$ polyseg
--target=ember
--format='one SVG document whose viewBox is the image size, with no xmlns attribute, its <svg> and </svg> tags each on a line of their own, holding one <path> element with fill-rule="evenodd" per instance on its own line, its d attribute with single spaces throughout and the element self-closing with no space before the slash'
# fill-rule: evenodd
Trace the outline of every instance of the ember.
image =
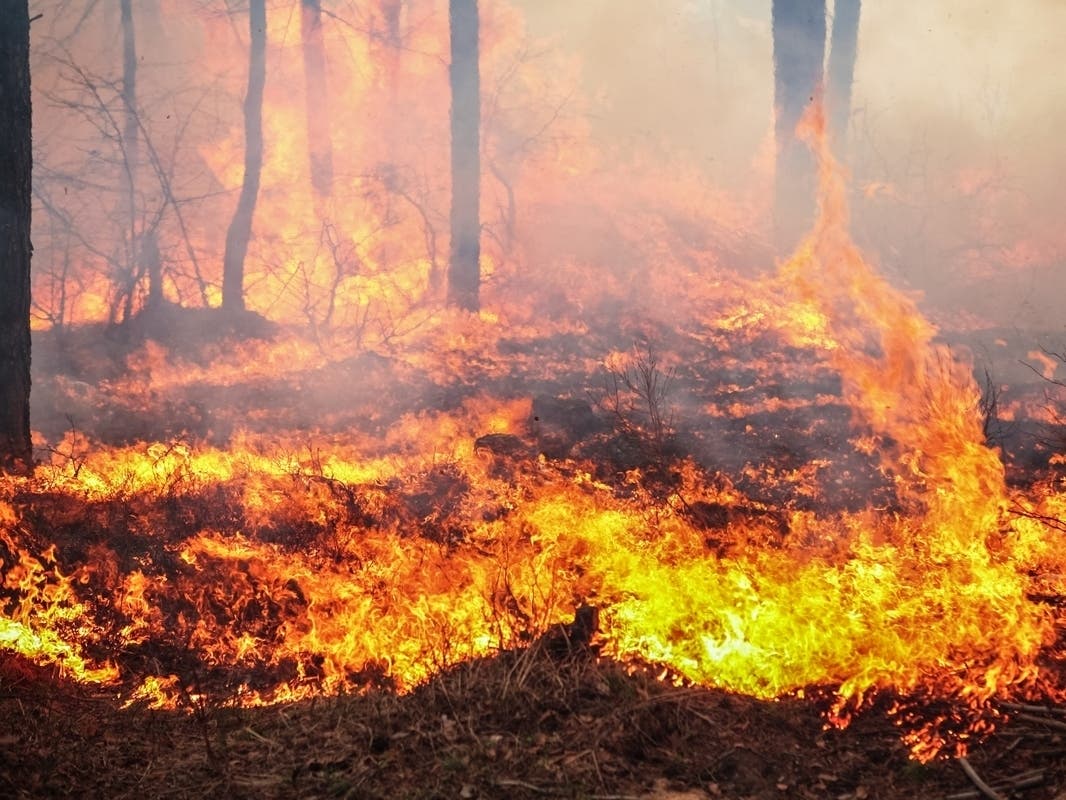
<svg viewBox="0 0 1066 800">
<path fill-rule="evenodd" d="M 980 360 L 986 327 L 934 325 L 920 295 L 876 267 L 886 243 L 867 234 L 856 244 L 834 76 L 797 122 L 802 153 L 779 141 L 774 235 L 766 237 L 771 175 L 760 167 L 746 194 L 717 189 L 706 175 L 615 150 L 584 106 L 581 68 L 558 46 L 539 56 L 520 10 L 503 2 L 451 2 L 451 15 L 423 0 L 336 4 L 305 0 L 294 18 L 254 0 L 232 15 L 165 2 L 86 11 L 81 23 L 46 19 L 33 68 L 41 118 L 68 131 L 37 134 L 34 288 L 33 467 L 0 476 L 0 685 L 39 679 L 99 694 L 129 714 L 227 707 L 260 710 L 348 695 L 440 705 L 471 676 L 503 670 L 501 698 L 551 684 L 551 663 L 578 674 L 570 703 L 635 690 L 646 710 L 689 696 L 719 712 L 772 700 L 838 729 L 889 722 L 913 759 L 962 758 L 1015 718 L 1053 730 L 1066 695 L 1066 497 L 1055 366 L 1066 358 L 1016 333 L 996 344 L 1032 365 L 995 380 Z M 149 49 L 165 22 L 190 49 L 173 71 L 127 61 L 117 81 L 87 48 L 114 25 Z M 854 199 L 868 234 L 876 205 L 903 193 L 886 173 Z M 375 754 L 427 733 L 415 725 L 364 736 Z M 452 747 L 469 733 L 442 710 L 433 746 Z M 980 195 L 986 175 L 972 166 L 957 190 Z M 781 186 L 812 155 L 810 185 Z M 504 740 L 478 740 L 478 752 L 509 759 Z M 1031 770 L 999 786 L 1007 792 L 1039 783 Z M 611 749 L 605 727 L 586 753 Z M 89 141 L 114 151 L 85 160 Z M 842 780 L 824 773 L 813 797 Z M 167 124 L 155 117 L 163 102 L 178 118 Z M 240 203 L 227 234 L 217 222 Z M 774 2 L 774 38 L 786 22 Z M 178 89 L 197 76 L 195 100 Z"/>
</svg>

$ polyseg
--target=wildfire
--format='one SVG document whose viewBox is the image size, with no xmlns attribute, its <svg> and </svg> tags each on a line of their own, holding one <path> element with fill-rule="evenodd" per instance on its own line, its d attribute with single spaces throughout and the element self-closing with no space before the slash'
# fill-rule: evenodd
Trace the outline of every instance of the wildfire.
<svg viewBox="0 0 1066 800">
<path fill-rule="evenodd" d="M 179 409 L 195 408 L 210 393 L 252 387 L 307 407 L 236 407 L 203 414 L 203 435 L 108 447 L 72 436 L 53 446 L 33 478 L 11 478 L 0 493 L 0 552 L 4 575 L 0 646 L 82 681 L 116 687 L 129 702 L 174 708 L 211 692 L 240 704 L 270 703 L 379 685 L 405 692 L 455 663 L 529 645 L 585 604 L 598 608 L 600 656 L 662 669 L 670 678 L 771 699 L 817 687 L 833 694 L 837 721 L 882 694 L 943 698 L 978 712 L 994 697 L 1066 696 L 1047 654 L 1062 649 L 1062 620 L 1043 598 L 1066 596 L 1066 545 L 1044 523 L 1066 518 L 1066 493 L 1052 481 L 1023 494 L 1007 487 L 1000 454 L 986 443 L 972 364 L 942 344 L 914 301 L 877 273 L 849 237 L 845 178 L 828 149 L 819 108 L 805 126 L 820 166 L 819 219 L 793 256 L 760 279 L 742 278 L 720 263 L 721 237 L 714 231 L 677 238 L 663 217 L 624 209 L 623 243 L 640 239 L 642 222 L 662 246 L 621 267 L 682 295 L 664 361 L 686 395 L 657 433 L 638 418 L 656 396 L 618 383 L 628 346 L 589 321 L 635 290 L 622 278 L 604 293 L 577 244 L 526 304 L 507 297 L 535 280 L 514 266 L 535 263 L 537 237 L 519 229 L 511 263 L 493 253 L 492 310 L 473 316 L 433 310 L 421 302 L 435 277 L 417 207 L 440 191 L 429 179 L 401 214 L 366 187 L 360 204 L 315 203 L 308 188 L 299 107 L 275 96 L 268 172 L 281 177 L 260 211 L 279 223 L 260 239 L 249 305 L 285 321 L 272 340 L 247 342 L 200 365 L 149 343 L 128 356 L 124 373 L 81 393 L 87 416 L 109 403 L 137 414 L 165 399 Z M 562 226 L 560 207 L 580 180 L 609 195 L 612 182 L 581 161 L 579 148 L 559 150 L 546 179 L 528 164 L 515 167 L 514 181 L 529 191 L 535 222 Z M 390 92 L 411 93 L 430 71 L 424 63 L 392 84 L 376 68 L 346 76 L 353 107 L 380 114 Z M 589 431 L 558 437 L 530 399 L 541 384 L 579 405 L 591 394 Z M 413 115 L 396 141 L 371 140 L 363 129 L 345 130 L 336 149 L 386 161 L 394 147 L 418 149 L 421 116 Z M 235 184 L 238 135 L 234 133 L 200 153 L 221 185 Z M 687 221 L 702 200 L 720 202 L 735 235 L 746 213 L 678 179 L 684 194 L 668 212 Z M 758 443 L 765 460 L 735 456 L 704 435 L 701 426 Z M 756 420 L 784 416 L 814 452 L 798 455 Z M 627 338 L 653 339 L 663 322 L 639 303 L 649 322 L 619 322 Z M 951 743 L 931 729 L 914 734 L 914 753 L 925 759 Z M 693 453 L 671 452 L 664 435 L 693 433 Z M 376 63 L 365 40 L 350 56 L 364 66 Z M 105 301 L 85 293 L 86 315 L 100 317 Z M 503 15 L 492 22 L 506 40 L 515 21 Z M 320 404 L 322 375 L 342 374 Z M 299 320 L 316 329 L 310 340 L 294 332 Z M 628 439 L 609 426 L 627 414 Z M 445 156 L 426 151 L 427 173 Z M 842 497 L 849 479 L 863 498 Z M 554 302 L 568 312 L 545 319 Z"/>
</svg>

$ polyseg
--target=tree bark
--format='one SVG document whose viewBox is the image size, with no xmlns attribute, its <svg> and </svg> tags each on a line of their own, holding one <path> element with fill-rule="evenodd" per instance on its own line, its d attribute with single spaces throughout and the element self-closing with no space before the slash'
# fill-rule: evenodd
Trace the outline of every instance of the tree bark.
<svg viewBox="0 0 1066 800">
<path fill-rule="evenodd" d="M 451 57 L 450 72 L 451 99 L 451 161 L 452 195 L 450 222 L 451 235 L 448 280 L 448 303 L 469 311 L 478 311 L 480 304 L 480 219 L 479 214 L 480 192 L 480 130 L 479 23 L 477 0 L 449 0 Z"/>
<path fill-rule="evenodd" d="M 265 0 L 249 0 L 249 25 L 250 33 L 248 86 L 244 102 L 245 148 L 244 172 L 240 196 L 235 212 L 227 232 L 223 268 L 222 308 L 232 312 L 243 311 L 245 307 L 244 290 L 244 267 L 260 183 L 263 155 L 262 108 L 266 68 L 266 19 Z"/>
<path fill-rule="evenodd" d="M 30 368 L 31 346 L 30 323 L 30 267 L 32 248 L 30 236 L 32 164 L 31 130 L 32 126 L 29 59 L 29 15 L 27 2 L 8 2 L 0 16 L 0 110 L 0 172 L 0 453 L 0 471 L 28 470 L 32 465 L 32 449 L 30 429 Z"/>
<path fill-rule="evenodd" d="M 830 50 L 828 62 L 827 93 L 826 101 L 829 114 L 830 133 L 837 155 L 841 156 L 846 144 L 846 135 L 851 113 L 851 101 L 861 8 L 861 0 L 835 0 Z"/>
<path fill-rule="evenodd" d="M 301 0 L 301 40 L 305 75 L 307 128 L 311 181 L 314 192 L 321 197 L 329 197 L 332 191 L 333 173 L 333 162 L 325 51 L 323 38 L 320 0 Z"/>
<path fill-rule="evenodd" d="M 775 121 L 776 163 L 774 212 L 777 244 L 782 251 L 790 250 L 812 221 L 814 204 L 814 158 L 806 146 L 796 138 L 795 129 L 808 104 L 818 95 L 822 84 L 826 33 L 825 0 L 772 0 L 772 15 L 775 86 Z"/>
</svg>

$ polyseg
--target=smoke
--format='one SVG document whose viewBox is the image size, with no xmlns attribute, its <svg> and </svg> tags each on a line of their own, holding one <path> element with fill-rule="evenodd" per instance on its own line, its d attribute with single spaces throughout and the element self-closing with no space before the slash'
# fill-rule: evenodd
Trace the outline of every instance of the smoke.
<svg viewBox="0 0 1066 800">
<path fill-rule="evenodd" d="M 625 329 L 625 320 L 649 316 L 676 331 L 680 320 L 709 314 L 717 281 L 773 269 L 774 252 L 766 245 L 773 174 L 773 65 L 769 0 L 668 0 L 653 6 L 633 0 L 484 0 L 482 63 L 486 112 L 484 192 L 487 308 L 525 306 L 526 324 L 579 315 L 618 329 L 620 346 L 648 332 Z M 1020 4 L 939 0 L 921 4 L 863 5 L 848 147 L 855 238 L 895 286 L 924 293 L 923 307 L 945 330 L 1001 326 L 1057 331 L 1066 242 L 1058 220 L 1066 109 L 1053 105 L 1059 74 L 1053 31 L 1062 30 L 1066 8 L 1053 0 Z M 308 184 L 298 14 L 270 10 L 266 185 L 257 211 L 251 306 L 271 318 L 319 329 L 357 323 L 355 350 L 397 340 L 433 314 L 429 301 L 408 317 L 446 254 L 447 176 L 446 17 L 439 3 L 408 0 L 401 24 L 405 47 L 394 49 L 377 5 L 337 1 L 326 23 L 338 194 L 331 208 L 317 209 Z M 115 8 L 85 3 L 38 0 L 34 11 L 51 11 L 57 2 L 72 13 L 47 15 L 34 25 L 39 207 L 35 212 L 35 294 L 39 325 L 105 318 L 114 310 L 113 277 L 134 263 L 135 237 L 112 210 L 122 202 L 124 163 L 105 122 L 115 110 L 121 37 Z M 138 229 L 159 222 L 168 297 L 186 307 L 218 304 L 216 280 L 222 234 L 240 183 L 241 141 L 240 106 L 246 45 L 239 2 L 224 13 L 201 5 L 143 2 L 136 9 L 142 63 L 138 83 L 146 136 L 159 160 L 139 164 Z M 100 90 L 100 107 L 84 108 L 88 83 Z M 166 174 L 177 200 L 166 197 L 158 173 Z"/>
<path fill-rule="evenodd" d="M 1066 246 L 1058 224 L 1058 177 L 1066 163 L 1066 143 L 1059 133 L 1066 122 L 1066 106 L 1053 100 L 1059 94 L 1060 57 L 1055 34 L 1066 22 L 1066 6 L 1052 0 L 1015 4 L 937 0 L 926 3 L 898 4 L 866 3 L 862 7 L 848 155 L 856 198 L 856 235 L 895 280 L 927 294 L 928 309 L 956 326 L 977 317 L 982 324 L 1059 329 L 1057 301 L 1066 285 L 1058 273 Z M 683 159 L 689 168 L 736 197 L 756 200 L 767 188 L 773 115 L 770 3 L 746 0 L 670 1 L 651 8 L 641 3 L 521 0 L 532 30 L 579 54 L 584 88 L 597 101 L 592 130 L 623 152 L 655 153 L 667 160 Z"/>
</svg>

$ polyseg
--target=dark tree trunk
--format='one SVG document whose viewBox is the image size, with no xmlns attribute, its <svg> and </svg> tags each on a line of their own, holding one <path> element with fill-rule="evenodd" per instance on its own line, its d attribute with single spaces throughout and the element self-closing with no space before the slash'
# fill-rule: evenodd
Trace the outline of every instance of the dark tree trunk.
<svg viewBox="0 0 1066 800">
<path fill-rule="evenodd" d="M 0 470 L 27 470 L 32 464 L 29 405 L 30 391 L 30 265 L 32 248 L 30 236 L 32 167 L 30 74 L 29 67 L 29 18 L 27 2 L 6 2 L 0 17 L 0 117 Z"/>
<path fill-rule="evenodd" d="M 857 47 L 861 0 L 835 0 L 828 68 L 826 103 L 829 115 L 830 133 L 838 155 L 842 153 L 846 143 L 846 135 L 851 112 L 851 98 Z"/>
<path fill-rule="evenodd" d="M 776 166 L 774 211 L 777 243 L 780 250 L 790 250 L 812 221 L 814 204 L 814 159 L 806 146 L 798 140 L 795 134 L 796 127 L 806 108 L 819 92 L 822 84 L 826 31 L 825 0 L 772 0 L 772 14 L 775 87 L 775 116 Z"/>
<path fill-rule="evenodd" d="M 332 191 L 333 163 L 325 52 L 323 38 L 320 0 L 301 0 L 301 36 L 306 88 L 306 104 L 308 145 L 312 188 L 320 197 L 329 197 Z"/>
<path fill-rule="evenodd" d="M 266 43 L 266 19 L 265 0 L 249 0 L 250 40 L 248 87 L 244 102 L 245 144 L 244 175 L 238 204 L 227 232 L 223 268 L 222 308 L 231 311 L 244 311 L 244 267 L 260 183 L 263 155 L 262 108 L 265 81 Z"/>
<path fill-rule="evenodd" d="M 470 311 L 479 310 L 480 267 L 480 221 L 479 214 L 480 192 L 480 135 L 479 22 L 477 0 L 450 0 L 451 62 L 450 66 L 451 106 L 451 159 L 452 197 L 450 221 L 451 240 L 448 279 L 448 303 Z"/>
</svg>

